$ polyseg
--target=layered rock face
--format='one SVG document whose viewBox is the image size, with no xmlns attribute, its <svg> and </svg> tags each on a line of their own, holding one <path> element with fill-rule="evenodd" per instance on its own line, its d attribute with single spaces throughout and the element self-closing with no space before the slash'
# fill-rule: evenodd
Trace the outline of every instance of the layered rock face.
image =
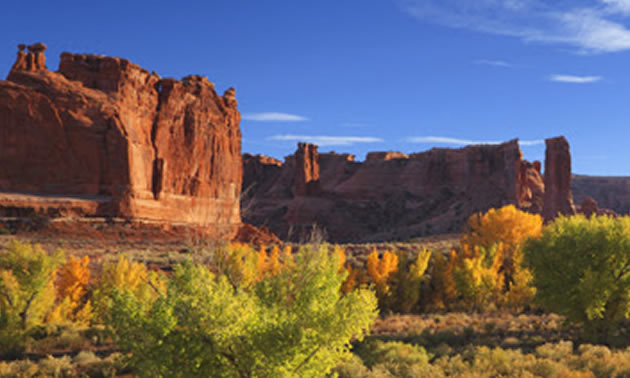
<svg viewBox="0 0 630 378">
<path fill-rule="evenodd" d="M 604 177 L 576 175 L 572 177 L 571 188 L 576 203 L 581 203 L 590 196 L 602 207 L 610 209 L 619 214 L 627 215 L 630 211 L 630 177 Z"/>
<path fill-rule="evenodd" d="M 395 152 L 370 153 L 364 163 L 355 162 L 353 155 L 329 153 L 315 154 L 316 146 L 300 144 L 295 154 L 286 158 L 284 164 L 261 157 L 245 156 L 245 182 L 253 185 L 243 202 L 244 219 L 253 224 L 266 226 L 283 238 L 300 240 L 314 223 L 326 231 L 330 240 L 338 242 L 350 241 L 403 240 L 416 236 L 459 231 L 471 214 L 507 204 L 513 204 L 527 210 L 538 212 L 542 210 L 544 188 L 539 162 L 530 163 L 523 160 L 516 140 L 500 145 L 471 146 L 461 149 L 435 149 L 422 153 L 407 155 Z M 305 190 L 305 183 L 313 183 L 316 189 Z M 302 172 L 312 173 L 310 177 Z"/>
<path fill-rule="evenodd" d="M 571 159 L 568 141 L 563 137 L 546 139 L 545 174 L 544 178 L 545 186 L 543 216 L 546 220 L 550 220 L 559 215 L 572 215 L 576 213 L 571 192 Z"/>
<path fill-rule="evenodd" d="M 181 80 L 163 79 L 124 59 L 99 56 L 62 53 L 58 73 L 46 70 L 43 43 L 28 47 L 28 54 L 21 45 L 17 60 L 6 81 L 0 82 L 0 190 L 9 201 L 12 192 L 27 193 L 51 202 L 49 198 L 60 198 L 57 202 L 81 200 L 96 202 L 96 206 L 86 206 L 80 215 L 64 208 L 57 209 L 62 215 L 113 216 L 214 226 L 240 225 L 239 201 L 242 178 L 240 119 L 234 89 L 228 89 L 222 97 L 215 92 L 213 84 L 202 76 L 188 76 Z"/>
</svg>

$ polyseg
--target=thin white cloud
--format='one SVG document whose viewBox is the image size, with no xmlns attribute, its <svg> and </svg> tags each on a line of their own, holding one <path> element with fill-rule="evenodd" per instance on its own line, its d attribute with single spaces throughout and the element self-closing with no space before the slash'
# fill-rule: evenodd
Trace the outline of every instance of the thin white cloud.
<svg viewBox="0 0 630 378">
<path fill-rule="evenodd" d="M 629 12 L 630 14 L 630 0 L 600 0 L 604 3 L 611 9 L 614 11 L 628 14 Z"/>
<path fill-rule="evenodd" d="M 504 143 L 506 142 L 504 141 L 472 140 L 448 137 L 438 136 L 423 136 L 419 137 L 410 137 L 405 140 L 411 143 L 434 144 L 438 144 L 459 145 L 463 146 L 468 145 L 494 145 Z M 519 140 L 519 144 L 523 146 L 529 146 L 540 145 L 545 142 L 542 140 Z"/>
<path fill-rule="evenodd" d="M 474 64 L 491 66 L 507 68 L 514 68 L 515 66 L 511 63 L 501 60 L 491 60 L 482 59 L 474 61 Z"/>
<path fill-rule="evenodd" d="M 398 0 L 407 13 L 420 20 L 452 27 L 515 37 L 527 42 L 562 44 L 576 46 L 579 52 L 594 53 L 614 52 L 630 49 L 630 0 L 447 0 Z"/>
<path fill-rule="evenodd" d="M 244 120 L 262 122 L 299 122 L 308 121 L 309 119 L 303 116 L 293 114 L 277 112 L 265 112 L 261 113 L 252 113 L 244 114 L 242 118 Z"/>
<path fill-rule="evenodd" d="M 358 143 L 375 143 L 384 142 L 384 140 L 380 138 L 372 137 L 348 136 L 332 136 L 286 135 L 275 135 L 268 138 L 267 140 L 300 142 L 307 142 L 319 145 L 320 146 L 346 146 Z"/>
<path fill-rule="evenodd" d="M 585 84 L 594 83 L 599 81 L 603 78 L 600 76 L 585 76 L 563 75 L 553 75 L 549 77 L 549 81 L 565 83 L 580 84 Z"/>
</svg>

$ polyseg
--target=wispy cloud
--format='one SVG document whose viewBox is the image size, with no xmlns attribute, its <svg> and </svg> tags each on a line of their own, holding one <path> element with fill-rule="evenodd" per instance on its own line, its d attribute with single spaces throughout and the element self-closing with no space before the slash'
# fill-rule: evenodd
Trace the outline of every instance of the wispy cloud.
<svg viewBox="0 0 630 378">
<path fill-rule="evenodd" d="M 456 138 L 439 136 L 422 136 L 420 137 L 410 137 L 405 140 L 411 143 L 434 144 L 439 144 L 458 145 L 462 146 L 467 145 L 481 145 L 486 144 L 493 145 L 505 143 L 505 141 L 474 140 Z M 526 146 L 542 145 L 545 142 L 542 140 L 519 140 L 519 145 Z"/>
<path fill-rule="evenodd" d="M 549 81 L 565 83 L 579 84 L 583 84 L 594 83 L 599 81 L 603 78 L 600 76 L 585 76 L 563 75 L 553 75 L 549 77 Z"/>
<path fill-rule="evenodd" d="M 575 46 L 579 52 L 596 53 L 612 52 L 630 49 L 630 0 L 450 0 L 398 0 L 402 7 L 407 13 L 420 20 L 452 27 L 515 37 L 527 42 L 551 43 Z"/>
<path fill-rule="evenodd" d="M 273 122 L 271 121 L 280 122 L 299 122 L 308 121 L 309 119 L 303 116 L 293 114 L 277 112 L 264 112 L 262 113 L 252 113 L 244 114 L 242 118 L 244 120 L 262 122 Z"/>
<path fill-rule="evenodd" d="M 515 66 L 514 64 L 501 60 L 491 60 L 482 59 L 474 61 L 474 64 L 480 65 L 484 65 L 497 67 L 508 68 L 514 68 Z"/>
<path fill-rule="evenodd" d="M 384 142 L 384 139 L 373 137 L 349 136 L 331 136 L 297 135 L 274 135 L 266 139 L 270 140 L 281 141 L 306 142 L 316 144 L 320 146 L 346 146 L 358 143 L 375 143 Z"/>
</svg>

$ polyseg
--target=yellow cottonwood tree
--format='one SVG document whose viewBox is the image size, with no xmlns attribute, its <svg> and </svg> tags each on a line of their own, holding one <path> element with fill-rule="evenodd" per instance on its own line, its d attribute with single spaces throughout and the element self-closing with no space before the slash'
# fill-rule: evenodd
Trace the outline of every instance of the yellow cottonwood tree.
<svg viewBox="0 0 630 378">
<path fill-rule="evenodd" d="M 476 214 L 470 217 L 468 221 L 469 230 L 460 240 L 460 252 L 463 257 L 475 259 L 479 254 L 479 249 L 484 251 L 484 264 L 486 270 L 490 265 L 498 265 L 498 271 L 502 277 L 507 304 L 516 307 L 522 307 L 531 301 L 536 291 L 531 287 L 532 274 L 523 264 L 523 251 L 522 247 L 525 241 L 531 238 L 538 238 L 542 235 L 543 221 L 540 215 L 527 213 L 518 209 L 513 205 L 508 205 L 498 209 L 491 209 L 483 214 Z M 494 254 L 497 250 L 501 252 L 502 261 L 496 260 Z"/>
<path fill-rule="evenodd" d="M 57 297 L 59 301 L 47 317 L 47 322 L 56 324 L 73 323 L 80 325 L 87 326 L 92 318 L 92 307 L 90 301 L 86 298 L 88 293 L 88 286 L 90 278 L 89 261 L 88 255 L 80 259 L 71 255 L 64 265 L 58 270 L 57 293 Z"/>
<path fill-rule="evenodd" d="M 375 285 L 376 293 L 380 309 L 383 310 L 387 305 L 390 289 L 388 282 L 388 280 L 392 274 L 398 270 L 398 256 L 390 251 L 385 251 L 380 259 L 377 250 L 373 249 L 372 253 L 369 255 L 366 263 L 368 276 Z"/>
</svg>

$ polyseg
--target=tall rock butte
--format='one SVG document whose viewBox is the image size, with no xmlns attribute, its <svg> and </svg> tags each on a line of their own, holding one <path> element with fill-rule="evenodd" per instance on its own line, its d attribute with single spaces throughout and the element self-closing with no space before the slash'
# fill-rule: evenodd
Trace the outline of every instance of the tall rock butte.
<svg viewBox="0 0 630 378">
<path fill-rule="evenodd" d="M 44 43 L 28 46 L 20 45 L 16 62 L 5 81 L 0 81 L 0 208 L 6 211 L 22 206 L 60 215 L 107 216 L 154 220 L 162 222 L 194 224 L 228 230 L 241 223 L 239 203 L 242 179 L 242 169 L 240 119 L 234 89 L 229 89 L 221 96 L 217 94 L 212 83 L 202 76 L 188 76 L 180 80 L 159 77 L 124 59 L 105 56 L 62 53 L 58 72 L 51 72 L 45 67 Z"/>
<path fill-rule="evenodd" d="M 574 215 L 576 212 L 571 191 L 571 159 L 568 141 L 563 137 L 546 139 L 545 171 L 544 176 L 545 187 L 543 216 L 546 220 L 550 220 L 559 215 Z"/>
</svg>

